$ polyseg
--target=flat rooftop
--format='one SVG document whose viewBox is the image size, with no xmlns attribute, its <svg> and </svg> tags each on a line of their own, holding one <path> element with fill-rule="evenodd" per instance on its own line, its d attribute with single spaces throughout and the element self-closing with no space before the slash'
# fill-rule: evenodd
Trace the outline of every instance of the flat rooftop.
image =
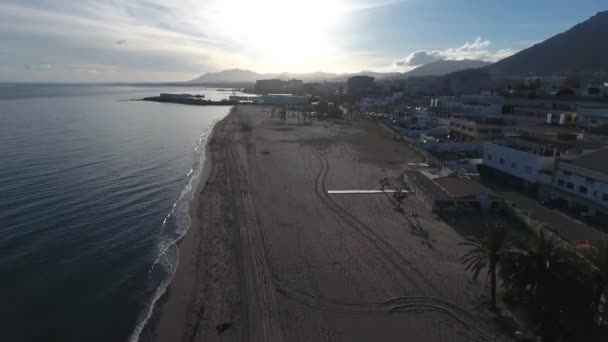
<svg viewBox="0 0 608 342">
<path fill-rule="evenodd" d="M 572 160 L 562 160 L 565 162 L 584 168 L 599 172 L 608 174 L 608 148 L 605 147 L 589 153 L 582 155 L 582 156 Z"/>
<path fill-rule="evenodd" d="M 495 144 L 541 156 L 549 157 L 555 154 L 558 156 L 566 152 L 577 152 L 581 153 L 586 150 L 592 150 L 602 147 L 599 144 L 587 141 L 575 140 L 562 140 L 557 137 L 559 136 L 541 135 L 537 136 L 527 135 L 510 137 L 500 141 L 494 141 Z"/>
<path fill-rule="evenodd" d="M 449 176 L 432 179 L 428 177 L 420 171 L 406 171 L 405 174 L 416 182 L 418 186 L 422 188 L 426 192 L 435 200 L 451 200 L 460 198 L 464 198 L 476 196 L 484 194 L 489 196 L 498 197 L 493 191 L 479 183 L 468 178 L 453 176 Z"/>
</svg>

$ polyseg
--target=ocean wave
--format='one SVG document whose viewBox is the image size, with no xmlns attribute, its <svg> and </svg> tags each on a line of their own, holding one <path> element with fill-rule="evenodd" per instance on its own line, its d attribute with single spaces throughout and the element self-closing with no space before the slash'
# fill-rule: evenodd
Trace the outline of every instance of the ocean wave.
<svg viewBox="0 0 608 342">
<path fill-rule="evenodd" d="M 148 273 L 148 281 L 158 284 L 144 310 L 140 315 L 136 326 L 128 340 L 130 342 L 138 342 L 152 315 L 158 301 L 166 291 L 172 280 L 179 264 L 179 253 L 178 244 L 186 235 L 191 226 L 190 207 L 201 178 L 206 158 L 205 152 L 208 138 L 219 119 L 209 123 L 209 130 L 203 133 L 197 141 L 193 149 L 194 165 L 186 175 L 186 183 L 179 197 L 174 203 L 170 211 L 163 220 L 161 227 L 162 232 L 157 248 L 158 252 L 157 257 L 150 267 Z"/>
</svg>

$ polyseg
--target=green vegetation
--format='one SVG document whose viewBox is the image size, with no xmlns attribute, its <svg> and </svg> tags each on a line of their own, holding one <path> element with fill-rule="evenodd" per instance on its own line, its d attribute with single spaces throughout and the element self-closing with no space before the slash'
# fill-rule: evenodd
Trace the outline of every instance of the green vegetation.
<svg viewBox="0 0 608 342">
<path fill-rule="evenodd" d="M 462 260 L 467 270 L 472 272 L 475 279 L 481 272 L 486 271 L 491 281 L 492 301 L 492 310 L 497 308 L 496 288 L 499 277 L 504 291 L 504 301 L 516 307 L 526 309 L 534 320 L 537 331 L 543 341 L 574 340 L 588 340 L 600 321 L 601 297 L 605 295 L 608 282 L 608 243 L 592 246 L 576 247 L 543 230 L 522 241 L 510 241 L 504 228 L 498 224 L 485 227 L 477 237 L 468 239 L 462 244 L 470 247 L 469 251 L 463 255 Z"/>
<path fill-rule="evenodd" d="M 475 280 L 483 270 L 487 268 L 487 277 L 490 278 L 491 286 L 491 309 L 496 310 L 496 297 L 497 275 L 499 264 L 507 246 L 507 238 L 506 229 L 501 225 L 487 225 L 478 237 L 466 239 L 462 244 L 471 248 L 462 258 L 462 261 L 465 265 L 467 271 L 472 271 Z"/>
<path fill-rule="evenodd" d="M 379 180 L 379 183 L 381 187 L 381 191 L 385 191 L 385 187 L 390 186 L 390 182 L 388 178 L 386 177 Z"/>
<path fill-rule="evenodd" d="M 406 198 L 406 194 L 403 190 L 402 188 L 398 187 L 393 194 L 393 199 L 396 201 L 397 205 L 397 206 L 396 210 L 401 212 L 402 210 L 402 204 L 403 202 Z"/>
</svg>

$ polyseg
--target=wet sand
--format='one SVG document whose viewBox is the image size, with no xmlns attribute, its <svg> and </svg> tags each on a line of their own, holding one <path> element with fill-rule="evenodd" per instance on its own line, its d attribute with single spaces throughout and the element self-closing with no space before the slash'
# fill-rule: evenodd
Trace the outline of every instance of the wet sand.
<svg viewBox="0 0 608 342">
<path fill-rule="evenodd" d="M 193 205 L 191 229 L 180 245 L 180 260 L 177 272 L 163 302 L 156 332 L 158 341 L 489 341 L 496 337 L 492 325 L 483 319 L 478 302 L 484 287 L 466 273 L 459 259 L 465 251 L 459 244 L 463 239 L 458 232 L 437 219 L 412 195 L 404 201 L 405 214 L 395 211 L 391 197 L 383 194 L 328 195 L 327 190 L 371 190 L 379 188 L 379 180 L 387 175 L 395 185 L 406 163 L 423 161 L 418 153 L 372 121 L 314 121 L 308 125 L 290 116 L 285 125 L 270 117 L 268 107 L 238 106 L 216 127 L 209 143 L 204 177 Z M 226 330 L 219 332 L 217 326 L 228 322 Z M 416 210 L 416 218 L 407 214 Z"/>
</svg>

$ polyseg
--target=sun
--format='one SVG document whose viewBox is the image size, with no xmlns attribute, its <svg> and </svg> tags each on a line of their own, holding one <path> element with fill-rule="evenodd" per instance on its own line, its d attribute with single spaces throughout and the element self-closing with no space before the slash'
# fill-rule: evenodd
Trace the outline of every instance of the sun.
<svg viewBox="0 0 608 342">
<path fill-rule="evenodd" d="M 320 57 L 330 55 L 336 44 L 333 32 L 348 12 L 343 0 L 220 0 L 213 3 L 211 20 L 213 28 L 222 35 L 248 53 L 252 54 L 265 59 L 277 67 L 302 69 L 305 64 L 309 64 Z"/>
</svg>

